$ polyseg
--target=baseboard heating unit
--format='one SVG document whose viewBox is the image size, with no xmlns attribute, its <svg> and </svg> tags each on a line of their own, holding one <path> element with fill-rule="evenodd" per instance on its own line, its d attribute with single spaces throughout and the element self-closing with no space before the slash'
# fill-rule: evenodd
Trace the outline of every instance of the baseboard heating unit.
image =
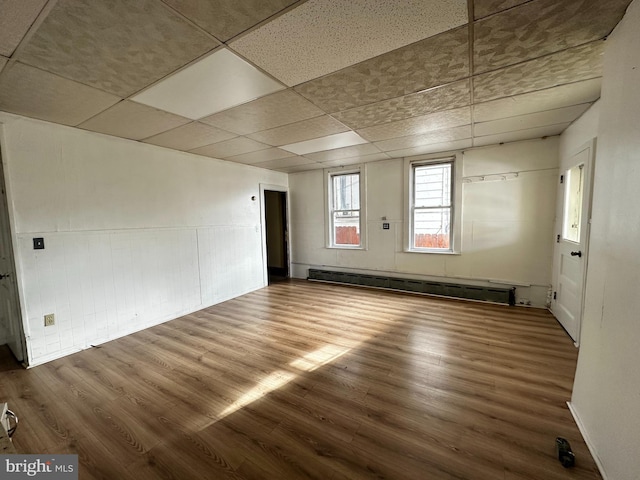
<svg viewBox="0 0 640 480">
<path fill-rule="evenodd" d="M 373 287 L 394 290 L 443 296 L 482 301 L 515 305 L 515 287 L 508 287 L 504 288 L 466 285 L 425 280 L 412 279 L 346 272 L 341 272 L 316 269 L 309 269 L 308 280 Z"/>
</svg>

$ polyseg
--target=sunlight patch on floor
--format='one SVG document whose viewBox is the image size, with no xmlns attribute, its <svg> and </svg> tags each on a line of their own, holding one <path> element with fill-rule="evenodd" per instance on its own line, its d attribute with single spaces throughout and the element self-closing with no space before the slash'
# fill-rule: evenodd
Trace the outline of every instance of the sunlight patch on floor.
<svg viewBox="0 0 640 480">
<path fill-rule="evenodd" d="M 362 342 L 354 340 L 353 345 L 345 346 L 328 344 L 293 361 L 288 365 L 300 371 L 300 373 L 282 370 L 275 371 L 259 381 L 256 385 L 238 399 L 220 414 L 220 419 L 237 411 L 268 394 L 284 386 L 296 378 L 302 373 L 311 372 L 339 358 L 347 353 Z"/>
</svg>

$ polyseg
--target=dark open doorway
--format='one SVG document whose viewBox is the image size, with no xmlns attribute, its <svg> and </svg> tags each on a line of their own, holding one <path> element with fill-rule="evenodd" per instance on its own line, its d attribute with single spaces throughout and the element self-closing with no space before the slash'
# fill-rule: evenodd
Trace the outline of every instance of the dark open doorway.
<svg viewBox="0 0 640 480">
<path fill-rule="evenodd" d="M 290 275 L 289 268 L 288 230 L 287 217 L 287 193 L 282 191 L 264 190 L 265 219 L 266 240 L 267 252 L 267 267 L 269 284 L 287 279 Z"/>
</svg>

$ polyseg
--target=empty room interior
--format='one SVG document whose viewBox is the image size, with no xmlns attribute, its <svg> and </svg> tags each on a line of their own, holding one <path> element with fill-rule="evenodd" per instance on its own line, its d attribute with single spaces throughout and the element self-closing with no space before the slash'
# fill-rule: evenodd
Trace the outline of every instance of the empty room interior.
<svg viewBox="0 0 640 480">
<path fill-rule="evenodd" d="M 2 186 L 0 270 L 0 454 L 78 455 L 78 479 L 381 479 L 470 480 L 577 479 L 636 480 L 640 474 L 640 208 L 640 48 L 640 0 L 0 0 L 0 182 Z M 568 440 L 573 457 L 564 456 L 558 438 Z"/>
</svg>

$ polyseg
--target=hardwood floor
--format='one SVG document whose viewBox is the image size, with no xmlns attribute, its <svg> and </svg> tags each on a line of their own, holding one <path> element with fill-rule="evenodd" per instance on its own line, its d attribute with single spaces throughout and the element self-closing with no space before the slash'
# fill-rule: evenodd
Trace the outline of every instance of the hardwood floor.
<svg viewBox="0 0 640 480">
<path fill-rule="evenodd" d="M 601 479 L 567 407 L 578 353 L 571 341 L 549 313 L 541 310 L 482 304 L 290 280 L 106 344 L 29 370 L 19 369 L 4 350 L 0 360 L 0 395 L 21 418 L 14 442 L 19 453 L 78 453 L 81 479 L 350 479 L 491 479 L 510 480 Z M 555 457 L 555 436 L 568 438 L 576 455 L 576 468 L 564 469 Z"/>
</svg>

